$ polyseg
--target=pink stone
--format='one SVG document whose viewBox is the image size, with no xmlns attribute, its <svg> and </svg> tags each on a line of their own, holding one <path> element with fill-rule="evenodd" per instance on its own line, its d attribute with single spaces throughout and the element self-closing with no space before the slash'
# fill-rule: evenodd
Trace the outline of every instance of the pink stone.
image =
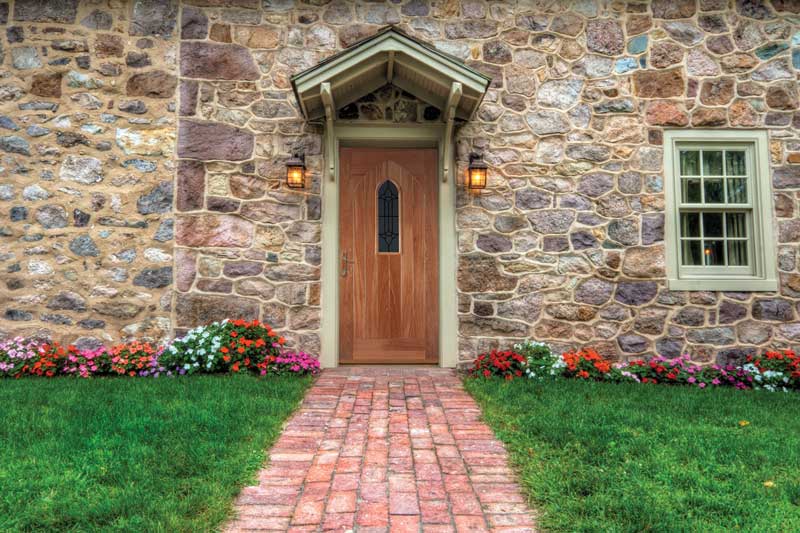
<svg viewBox="0 0 800 533">
<path fill-rule="evenodd" d="M 178 217 L 176 225 L 176 238 L 177 244 L 192 247 L 247 247 L 252 244 L 255 225 L 239 217 L 232 215 L 198 215 L 196 216 L 184 216 Z"/>
</svg>

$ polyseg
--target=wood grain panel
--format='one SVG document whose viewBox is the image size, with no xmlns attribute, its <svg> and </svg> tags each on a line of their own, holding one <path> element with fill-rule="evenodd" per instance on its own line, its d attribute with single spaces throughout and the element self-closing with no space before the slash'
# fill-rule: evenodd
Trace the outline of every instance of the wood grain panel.
<svg viewBox="0 0 800 533">
<path fill-rule="evenodd" d="M 340 265 L 345 252 L 349 261 L 346 276 L 340 276 L 340 363 L 438 363 L 438 248 L 437 151 L 430 149 L 400 149 L 342 148 L 340 155 Z M 378 253 L 377 197 L 379 185 L 390 178 L 399 190 L 400 244 L 398 253 Z"/>
</svg>

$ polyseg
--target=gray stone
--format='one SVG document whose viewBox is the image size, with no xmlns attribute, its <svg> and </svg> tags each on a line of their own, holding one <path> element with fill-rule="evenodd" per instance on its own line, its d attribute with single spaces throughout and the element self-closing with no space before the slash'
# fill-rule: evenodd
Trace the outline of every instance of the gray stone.
<svg viewBox="0 0 800 533">
<path fill-rule="evenodd" d="M 99 250 L 91 237 L 87 234 L 83 234 L 74 238 L 69 245 L 69 249 L 75 254 L 82 257 L 91 256 L 95 257 L 99 255 Z"/>
<path fill-rule="evenodd" d="M 21 129 L 10 117 L 6 116 L 0 116 L 0 128 L 7 129 L 13 131 L 17 131 Z"/>
<path fill-rule="evenodd" d="M 638 243 L 639 239 L 639 225 L 637 220 L 633 219 L 617 219 L 608 224 L 608 234 L 609 238 L 623 245 L 634 245 Z"/>
<path fill-rule="evenodd" d="M 631 113 L 636 109 L 634 102 L 629 98 L 617 98 L 619 99 L 609 100 L 593 105 L 594 112 L 598 114 L 619 113 Z"/>
<path fill-rule="evenodd" d="M 26 207 L 22 206 L 15 206 L 11 208 L 9 213 L 9 217 L 12 222 L 21 221 L 26 220 L 28 215 L 28 211 Z"/>
<path fill-rule="evenodd" d="M 22 70 L 26 70 L 40 68 L 42 64 L 37 51 L 35 47 L 27 47 L 22 47 L 12 48 L 11 51 L 13 66 L 18 69 Z"/>
<path fill-rule="evenodd" d="M 80 321 L 78 323 L 79 326 L 85 329 L 102 329 L 106 327 L 106 322 L 102 320 L 98 319 L 91 318 L 87 318 Z"/>
<path fill-rule="evenodd" d="M 747 315 L 747 309 L 744 305 L 737 304 L 728 300 L 723 300 L 718 309 L 718 324 L 729 324 L 734 323 L 746 317 Z"/>
<path fill-rule="evenodd" d="M 462 334 L 471 336 L 494 337 L 512 337 L 521 338 L 528 337 L 529 333 L 529 326 L 521 322 L 496 318 L 491 318 L 472 316 L 459 316 L 459 330 Z"/>
<path fill-rule="evenodd" d="M 589 144 L 572 144 L 567 147 L 566 154 L 569 158 L 580 161 L 602 162 L 610 158 L 610 151 L 606 146 Z"/>
<path fill-rule="evenodd" d="M 99 30 L 110 30 L 113 22 L 113 18 L 111 14 L 101 10 L 95 9 L 83 18 L 80 22 L 81 25 L 90 29 Z"/>
<path fill-rule="evenodd" d="M 46 305 L 48 309 L 57 310 L 69 310 L 71 311 L 82 312 L 87 310 L 87 302 L 80 294 L 70 291 L 61 291 L 49 299 Z"/>
<path fill-rule="evenodd" d="M 174 219 L 166 219 L 161 221 L 157 229 L 153 239 L 160 242 L 167 242 L 173 239 L 174 235 Z"/>
<path fill-rule="evenodd" d="M 547 210 L 540 210 L 527 216 L 534 230 L 540 233 L 547 234 L 553 234 L 566 233 L 575 220 L 575 212 L 571 210 L 557 209 L 551 209 Z"/>
<path fill-rule="evenodd" d="M 141 214 L 166 213 L 172 211 L 173 191 L 173 184 L 172 180 L 168 180 L 161 182 L 149 192 L 139 197 L 137 201 L 137 211 Z"/>
<path fill-rule="evenodd" d="M 674 323 L 687 326 L 700 326 L 704 325 L 706 312 L 703 308 L 689 306 L 683 308 L 678 311 L 673 318 Z"/>
<path fill-rule="evenodd" d="M 104 316 L 109 316 L 120 319 L 133 319 L 143 310 L 142 306 L 129 302 L 95 302 L 92 307 L 92 311 Z"/>
<path fill-rule="evenodd" d="M 37 124 L 35 124 L 30 126 L 26 129 L 26 133 L 32 137 L 39 137 L 47 135 L 52 131 L 47 128 L 43 127 Z"/>
<path fill-rule="evenodd" d="M 570 234 L 570 240 L 574 250 L 580 250 L 598 247 L 598 243 L 596 238 L 591 232 L 585 231 L 577 231 Z"/>
<path fill-rule="evenodd" d="M 515 193 L 515 204 L 517 208 L 524 210 L 531 210 L 551 207 L 552 203 L 552 194 L 532 188 L 528 188 L 526 189 L 521 189 Z"/>
<path fill-rule="evenodd" d="M 580 180 L 578 186 L 578 192 L 585 195 L 595 198 L 600 196 L 611 190 L 614 184 L 613 176 L 609 174 L 600 172 L 593 173 L 584 175 Z"/>
<path fill-rule="evenodd" d="M 687 340 L 690 342 L 700 344 L 726 345 L 735 343 L 736 339 L 734 329 L 729 327 L 715 327 L 711 328 L 690 329 L 687 333 Z"/>
<path fill-rule="evenodd" d="M 60 179 L 74 181 L 84 184 L 93 184 L 102 181 L 104 174 L 101 161 L 92 157 L 88 157 L 71 155 L 67 155 L 62 164 L 60 171 Z"/>
<path fill-rule="evenodd" d="M 476 242 L 477 248 L 488 253 L 504 253 L 510 251 L 512 248 L 511 240 L 507 237 L 498 234 L 490 233 L 488 234 L 480 234 Z"/>
<path fill-rule="evenodd" d="M 78 4 L 78 0 L 60 0 L 56 1 L 48 0 L 16 0 L 14 3 L 14 20 L 18 21 L 35 22 L 48 22 L 65 23 L 69 24 L 74 23 L 76 16 Z"/>
<path fill-rule="evenodd" d="M 538 105 L 546 107 L 554 107 L 560 109 L 568 109 L 577 103 L 581 91 L 583 87 L 583 81 L 579 79 L 566 79 L 564 80 L 549 80 L 543 83 L 539 88 L 536 96 Z"/>
<path fill-rule="evenodd" d="M 655 213 L 642 216 L 642 244 L 647 245 L 663 241 L 664 237 L 664 217 L 663 213 Z"/>
<path fill-rule="evenodd" d="M 268 279 L 274 281 L 315 281 L 319 279 L 320 275 L 320 268 L 301 264 L 291 264 L 287 263 L 268 267 L 263 275 Z"/>
<path fill-rule="evenodd" d="M 614 285 L 607 281 L 597 278 L 590 278 L 580 283 L 575 290 L 575 301 L 593 305 L 601 305 L 606 303 L 610 298 L 613 291 Z"/>
<path fill-rule="evenodd" d="M 33 319 L 33 316 L 31 312 L 15 309 L 6 309 L 3 316 L 5 320 L 14 321 L 29 321 Z"/>
<path fill-rule="evenodd" d="M 532 131 L 538 135 L 548 135 L 558 133 L 568 132 L 571 128 L 568 118 L 564 113 L 551 110 L 539 110 L 526 114 L 525 119 Z"/>
<path fill-rule="evenodd" d="M 619 336 L 617 340 L 620 348 L 623 352 L 630 353 L 640 353 L 646 351 L 649 347 L 649 343 L 648 339 L 639 335 L 632 333 L 628 333 Z"/>
<path fill-rule="evenodd" d="M 683 354 L 684 348 L 684 339 L 667 337 L 656 340 L 656 354 L 669 358 L 676 358 Z"/>
<path fill-rule="evenodd" d="M 37 209 L 35 217 L 38 223 L 47 229 L 60 228 L 66 227 L 68 223 L 67 213 L 63 206 L 50 204 Z"/>
<path fill-rule="evenodd" d="M 702 41 L 705 35 L 701 30 L 694 25 L 688 22 L 678 21 L 665 22 L 663 27 L 670 36 L 675 40 L 685 45 L 690 46 L 697 44 Z"/>
<path fill-rule="evenodd" d="M 134 278 L 133 285 L 149 288 L 160 288 L 169 286 L 172 282 L 172 269 L 171 265 L 166 267 L 144 269 Z"/>
<path fill-rule="evenodd" d="M 624 35 L 620 23 L 612 19 L 597 19 L 588 21 L 586 29 L 586 41 L 588 49 L 606 55 L 614 55 L 621 54 L 624 49 Z"/>
<path fill-rule="evenodd" d="M 615 300 L 621 303 L 635 306 L 639 306 L 649 302 L 656 296 L 657 290 L 657 283 L 648 281 L 623 281 L 618 283 L 615 295 Z"/>
<path fill-rule="evenodd" d="M 28 156 L 30 155 L 29 147 L 30 148 L 29 143 L 21 137 L 12 135 L 13 136 L 0 136 L 0 149 L 6 152 L 20 154 Z"/>
<path fill-rule="evenodd" d="M 776 298 L 768 298 L 764 299 L 756 299 L 752 305 L 752 317 L 758 320 L 777 321 L 788 322 L 794 320 L 794 312 L 791 302 L 787 300 Z"/>
<path fill-rule="evenodd" d="M 177 0 L 135 0 L 133 7 L 130 25 L 130 35 L 142 35 L 147 36 L 151 35 L 163 37 L 169 37 L 175 28 L 177 16 Z"/>
</svg>

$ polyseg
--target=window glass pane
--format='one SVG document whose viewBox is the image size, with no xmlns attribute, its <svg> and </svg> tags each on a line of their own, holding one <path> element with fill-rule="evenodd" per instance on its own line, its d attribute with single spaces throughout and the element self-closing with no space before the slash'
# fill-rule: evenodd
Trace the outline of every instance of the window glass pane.
<svg viewBox="0 0 800 533">
<path fill-rule="evenodd" d="M 695 212 L 681 213 L 681 237 L 700 237 L 700 214 Z"/>
<path fill-rule="evenodd" d="M 397 188 L 391 181 L 386 181 L 379 187 L 377 200 L 378 232 L 378 248 L 379 252 L 393 253 L 399 252 L 399 196 Z"/>
<path fill-rule="evenodd" d="M 700 175 L 699 158 L 699 151 L 680 151 L 680 174 L 684 176 Z"/>
<path fill-rule="evenodd" d="M 682 264 L 686 266 L 698 266 L 702 265 L 702 261 L 701 240 L 684 240 L 682 243 Z"/>
<path fill-rule="evenodd" d="M 726 151 L 726 174 L 729 176 L 743 176 L 746 174 L 745 159 L 745 151 Z"/>
<path fill-rule="evenodd" d="M 747 249 L 747 241 L 737 240 L 735 241 L 727 241 L 728 249 L 728 266 L 748 266 Z"/>
<path fill-rule="evenodd" d="M 723 171 L 722 156 L 723 152 L 716 150 L 705 150 L 703 153 L 703 176 L 723 176 Z"/>
<path fill-rule="evenodd" d="M 727 185 L 728 203 L 747 203 L 747 181 L 743 178 L 733 178 L 727 180 Z"/>
<path fill-rule="evenodd" d="M 724 203 L 723 187 L 724 189 L 723 179 L 710 179 L 706 178 L 704 181 L 705 196 L 704 201 L 706 203 Z"/>
<path fill-rule="evenodd" d="M 727 232 L 726 234 L 728 238 L 747 238 L 746 217 L 746 213 L 726 213 L 726 228 Z"/>
<path fill-rule="evenodd" d="M 723 213 L 703 213 L 703 235 L 706 237 L 723 237 Z"/>
<path fill-rule="evenodd" d="M 704 244 L 705 266 L 722 266 L 725 264 L 724 255 L 724 240 L 705 240 Z"/>
<path fill-rule="evenodd" d="M 702 203 L 701 192 L 701 180 L 699 179 L 682 179 L 682 201 L 685 203 Z"/>
</svg>

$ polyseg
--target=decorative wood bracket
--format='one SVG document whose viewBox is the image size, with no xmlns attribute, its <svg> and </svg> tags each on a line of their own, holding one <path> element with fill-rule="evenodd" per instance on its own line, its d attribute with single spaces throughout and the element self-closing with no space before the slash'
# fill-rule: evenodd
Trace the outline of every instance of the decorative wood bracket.
<svg viewBox="0 0 800 533">
<path fill-rule="evenodd" d="M 320 83 L 320 96 L 324 107 L 326 120 L 325 142 L 326 146 L 326 160 L 328 167 L 328 175 L 332 182 L 335 180 L 335 145 L 334 122 L 335 107 L 331 90 L 331 84 L 327 82 Z"/>
<path fill-rule="evenodd" d="M 446 122 L 445 135 L 445 142 L 443 150 L 443 173 L 442 178 L 443 182 L 447 182 L 448 177 L 451 164 L 452 154 L 452 146 L 453 142 L 452 137 L 456 110 L 463 93 L 463 88 L 461 82 L 452 82 L 450 92 L 444 110 L 444 117 Z"/>
</svg>

